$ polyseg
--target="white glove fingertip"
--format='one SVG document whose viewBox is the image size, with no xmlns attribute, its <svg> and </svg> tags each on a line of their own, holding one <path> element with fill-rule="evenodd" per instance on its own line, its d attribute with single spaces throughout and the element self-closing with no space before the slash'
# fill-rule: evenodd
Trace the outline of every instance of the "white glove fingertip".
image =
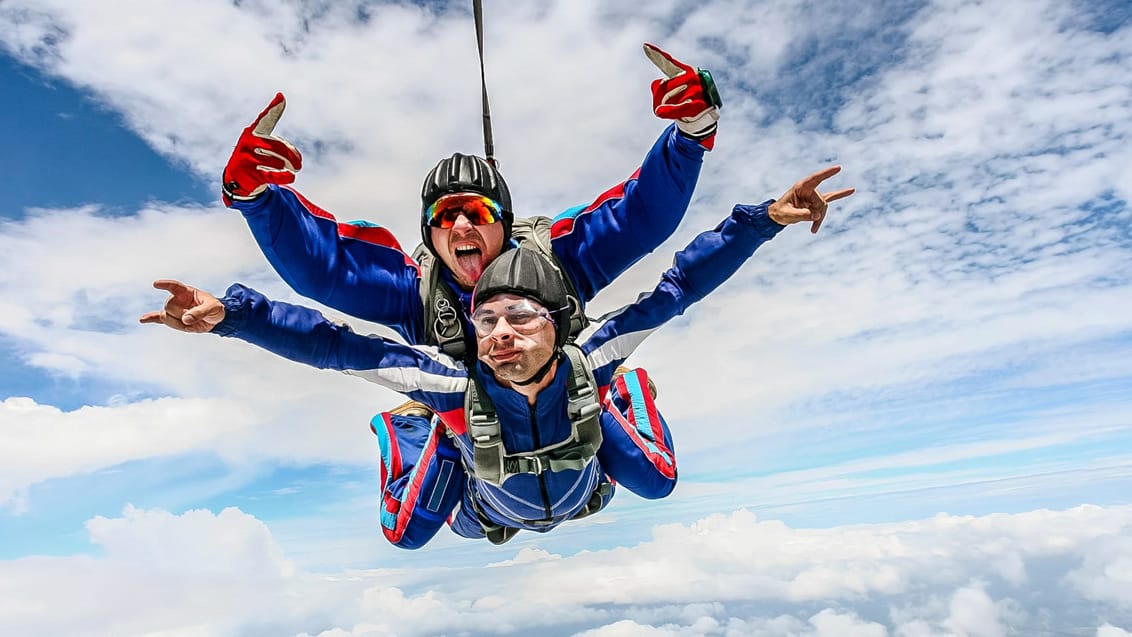
<svg viewBox="0 0 1132 637">
<path fill-rule="evenodd" d="M 674 63 L 659 49 L 648 43 L 644 43 L 643 48 L 646 55 L 651 62 L 668 78 L 674 78 L 683 72 L 683 69 Z"/>
<path fill-rule="evenodd" d="M 284 99 L 268 110 L 264 116 L 257 122 L 253 130 L 254 133 L 259 136 L 270 136 L 279 120 L 282 116 L 286 107 L 286 101 Z"/>
</svg>

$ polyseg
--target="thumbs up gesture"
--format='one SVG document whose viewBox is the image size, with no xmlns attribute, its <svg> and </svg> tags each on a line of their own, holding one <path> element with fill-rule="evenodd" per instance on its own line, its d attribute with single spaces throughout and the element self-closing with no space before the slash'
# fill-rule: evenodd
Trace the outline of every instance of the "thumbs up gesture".
<svg viewBox="0 0 1132 637">
<path fill-rule="evenodd" d="M 647 57 L 666 77 L 654 80 L 651 86 L 654 112 L 659 118 L 676 120 L 677 127 L 687 136 L 698 141 L 709 151 L 713 146 L 722 101 L 710 72 L 692 67 L 675 59 L 671 55 L 652 44 L 646 42 L 643 47 Z"/>
<path fill-rule="evenodd" d="M 283 93 L 277 93 L 271 102 L 242 133 L 224 170 L 222 180 L 223 197 L 225 205 L 231 206 L 232 200 L 245 201 L 254 199 L 264 192 L 268 184 L 289 184 L 295 180 L 295 174 L 302 166 L 301 153 L 289 142 L 272 134 L 287 105 Z"/>
</svg>

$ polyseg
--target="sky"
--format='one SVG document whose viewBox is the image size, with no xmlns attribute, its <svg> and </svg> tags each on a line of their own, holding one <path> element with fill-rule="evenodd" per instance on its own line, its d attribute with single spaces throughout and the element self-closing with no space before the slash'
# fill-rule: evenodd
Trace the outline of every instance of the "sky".
<svg viewBox="0 0 1132 637">
<path fill-rule="evenodd" d="M 720 290 L 654 335 L 629 360 L 655 378 L 678 453 L 679 485 L 668 499 L 646 502 L 622 490 L 605 512 L 543 534 L 521 533 L 504 546 L 460 539 L 446 530 L 417 552 L 390 547 L 378 530 L 378 449 L 368 419 L 401 399 L 357 378 L 290 363 L 238 341 L 138 324 L 137 317 L 165 302 L 151 281 L 171 277 L 217 293 L 239 280 L 277 299 L 308 304 L 274 274 L 239 216 L 219 203 L 219 174 L 240 132 L 279 90 L 289 105 L 276 131 L 304 151 L 296 188 L 340 219 L 380 222 L 410 246 L 418 235 L 419 181 L 440 157 L 482 151 L 478 62 L 469 2 L 0 0 L 0 628 L 12 635 L 276 636 L 345 637 L 400 635 L 1003 637 L 1010 635 L 1132 636 L 1132 92 L 1132 5 L 1114 0 L 658 1 L 485 1 L 485 50 L 496 150 L 519 214 L 550 215 L 590 200 L 630 175 L 666 124 L 652 116 L 649 83 L 658 75 L 640 50 L 649 41 L 714 74 L 725 102 L 715 150 L 707 155 L 692 205 L 674 236 L 594 299 L 591 316 L 614 309 L 652 287 L 677 248 L 742 204 L 780 196 L 791 183 L 831 163 L 844 166 L 829 188 L 856 187 L 855 196 L 835 204 L 819 235 L 791 227 L 765 246 Z M 389 331 L 321 308 L 361 331 Z"/>
</svg>

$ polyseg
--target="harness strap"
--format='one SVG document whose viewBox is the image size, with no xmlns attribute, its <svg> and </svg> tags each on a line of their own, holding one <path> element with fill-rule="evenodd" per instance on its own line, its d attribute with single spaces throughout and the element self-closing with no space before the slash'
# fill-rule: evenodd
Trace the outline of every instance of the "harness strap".
<svg viewBox="0 0 1132 637">
<path fill-rule="evenodd" d="M 523 241 L 532 245 L 540 253 L 544 256 L 566 284 L 570 309 L 570 338 L 573 339 L 590 324 L 589 318 L 585 315 L 583 306 L 573 281 L 566 273 L 550 243 L 552 220 L 545 217 L 532 217 L 524 221 L 516 220 L 516 226 L 529 223 L 529 232 L 522 232 L 521 236 Z"/>
<path fill-rule="evenodd" d="M 465 362 L 468 367 L 474 364 L 464 332 L 466 327 L 461 319 L 462 307 L 458 297 L 448 284 L 441 279 L 441 264 L 429 249 L 420 243 L 411 255 L 420 268 L 420 295 L 425 314 L 424 319 L 426 342 L 439 347 L 447 354 Z M 573 282 L 566 273 L 550 245 L 551 219 L 544 217 L 516 218 L 513 226 L 512 235 L 520 246 L 533 249 L 547 259 L 559 274 L 566 285 L 571 309 L 570 338 L 575 338 L 589 323 Z"/>
<path fill-rule="evenodd" d="M 506 472 L 503 465 L 504 453 L 498 418 L 492 401 L 483 388 L 478 375 L 473 373 L 465 394 L 465 411 L 468 434 L 473 443 L 474 476 L 500 487 Z"/>
<path fill-rule="evenodd" d="M 499 420 L 493 404 L 475 373 L 465 395 L 465 409 L 468 433 L 473 443 L 474 476 L 496 486 L 501 486 L 511 476 L 523 473 L 537 475 L 547 471 L 581 470 L 591 461 L 601 444 L 600 411 L 596 381 L 580 348 L 572 343 L 563 345 L 563 351 L 570 361 L 572 370 L 567 384 L 568 398 L 568 415 L 571 422 L 571 436 L 565 441 L 528 452 L 508 454 L 503 444 Z"/>
<path fill-rule="evenodd" d="M 467 353 L 467 347 L 457 309 L 453 305 L 457 300 L 448 298 L 448 294 L 443 293 L 436 295 L 434 307 L 435 317 L 433 323 L 433 328 L 438 347 L 444 352 L 457 359 L 464 360 Z"/>
<path fill-rule="evenodd" d="M 613 487 L 610 481 L 603 481 L 595 490 L 586 504 L 580 511 L 571 518 L 575 520 L 587 517 L 601 510 L 605 499 L 612 491 Z"/>
<path fill-rule="evenodd" d="M 436 265 L 436 257 L 422 244 L 417 247 L 412 256 L 419 266 L 421 276 L 419 290 L 424 312 L 425 342 L 437 346 L 445 353 L 470 365 L 467 359 L 468 349 L 464 333 L 464 328 L 460 317 L 463 311 L 459 300 L 454 291 L 441 280 L 441 268 Z"/>
</svg>

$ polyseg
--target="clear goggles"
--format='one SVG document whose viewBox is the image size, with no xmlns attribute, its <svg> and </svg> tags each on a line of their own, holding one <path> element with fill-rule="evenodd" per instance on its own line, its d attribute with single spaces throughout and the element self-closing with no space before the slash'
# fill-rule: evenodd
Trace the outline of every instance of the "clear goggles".
<svg viewBox="0 0 1132 637">
<path fill-rule="evenodd" d="M 540 330 L 543 325 L 543 320 L 553 322 L 552 313 L 540 304 L 528 299 L 521 299 L 501 308 L 480 306 L 474 310 L 471 316 L 471 322 L 477 336 L 481 339 L 488 337 L 496 328 L 502 318 L 515 332 L 525 335 L 530 335 Z"/>
<path fill-rule="evenodd" d="M 472 225 L 483 225 L 494 224 L 502 219 L 502 208 L 500 204 L 492 199 L 483 195 L 473 194 L 454 194 L 443 196 L 428 207 L 425 212 L 424 217 L 427 225 L 442 229 L 449 229 L 454 226 L 458 218 L 463 214 Z"/>
</svg>

